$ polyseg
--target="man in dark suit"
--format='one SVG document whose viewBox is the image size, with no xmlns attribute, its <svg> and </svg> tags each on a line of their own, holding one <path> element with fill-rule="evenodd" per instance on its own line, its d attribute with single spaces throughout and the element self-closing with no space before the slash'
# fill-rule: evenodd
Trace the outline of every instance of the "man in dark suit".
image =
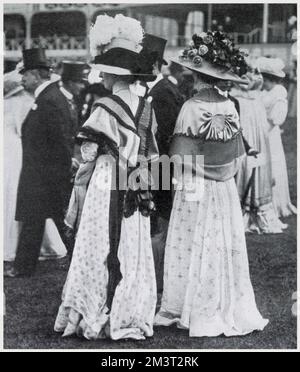
<svg viewBox="0 0 300 372">
<path fill-rule="evenodd" d="M 162 75 L 162 65 L 168 65 L 164 58 L 164 52 L 167 40 L 150 34 L 145 34 L 143 42 L 143 48 L 151 55 L 154 62 L 153 69 L 153 74 L 158 77 L 152 82 L 147 83 L 147 95 L 152 97 L 152 103 L 158 124 L 157 131 L 157 142 L 160 155 L 168 155 L 170 144 L 179 112 L 183 103 L 183 98 L 177 86 Z M 157 216 L 152 219 L 153 248 L 157 283 L 158 293 L 162 292 L 163 283 L 163 263 L 165 243 L 167 235 L 168 226 L 170 215 L 172 208 L 172 194 L 171 190 L 160 190 L 156 191 L 154 196 L 157 212 Z"/>
<path fill-rule="evenodd" d="M 52 217 L 63 239 L 64 223 L 64 209 L 67 205 L 70 192 L 70 176 L 72 153 L 72 145 L 70 133 L 71 121 L 70 112 L 63 95 L 56 84 L 50 82 L 50 68 L 43 49 L 29 49 L 23 51 L 23 59 L 24 67 L 22 71 L 24 88 L 35 95 L 35 101 L 22 126 L 23 164 L 19 184 L 17 199 L 16 220 L 23 222 L 17 250 L 14 268 L 5 274 L 10 277 L 23 276 L 30 276 L 34 273 L 38 259 L 43 236 L 46 219 Z"/>
</svg>

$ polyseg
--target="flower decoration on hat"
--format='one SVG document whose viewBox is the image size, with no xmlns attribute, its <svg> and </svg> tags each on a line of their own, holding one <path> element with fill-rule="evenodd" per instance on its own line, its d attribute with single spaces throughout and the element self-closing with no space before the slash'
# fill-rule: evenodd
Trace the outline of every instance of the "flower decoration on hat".
<svg viewBox="0 0 300 372">
<path fill-rule="evenodd" d="M 183 50 L 180 56 L 181 60 L 187 60 L 198 66 L 200 65 L 203 59 L 211 64 L 232 72 L 240 76 L 244 75 L 248 71 L 248 66 L 245 57 L 247 56 L 247 52 L 237 48 L 235 48 L 234 42 L 225 34 L 218 31 L 214 32 L 208 31 L 207 33 L 203 32 L 199 34 L 194 34 L 191 42 L 187 48 Z"/>
</svg>

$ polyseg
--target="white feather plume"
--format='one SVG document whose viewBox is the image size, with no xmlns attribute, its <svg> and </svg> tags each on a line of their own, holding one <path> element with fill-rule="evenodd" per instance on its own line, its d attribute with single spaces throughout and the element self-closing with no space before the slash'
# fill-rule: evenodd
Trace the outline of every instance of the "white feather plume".
<svg viewBox="0 0 300 372">
<path fill-rule="evenodd" d="M 91 28 L 89 36 L 90 42 L 90 54 L 94 57 L 99 53 L 100 49 L 102 49 L 111 42 L 113 38 L 117 38 L 117 37 L 132 41 L 136 44 L 138 49 L 139 44 L 141 44 L 144 35 L 143 33 L 143 29 L 140 22 L 135 19 L 119 14 L 114 17 L 115 18 L 105 15 L 99 15 L 97 18 L 95 24 Z"/>
</svg>

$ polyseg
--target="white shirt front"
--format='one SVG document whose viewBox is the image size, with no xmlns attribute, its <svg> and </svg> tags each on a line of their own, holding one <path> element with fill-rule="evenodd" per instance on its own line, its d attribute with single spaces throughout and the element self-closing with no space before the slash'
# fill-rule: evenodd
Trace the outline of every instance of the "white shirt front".
<svg viewBox="0 0 300 372">
<path fill-rule="evenodd" d="M 158 73 L 156 80 L 152 82 L 147 82 L 147 85 L 149 89 L 149 91 L 160 81 L 163 79 L 163 76 L 161 72 L 159 75 Z"/>
</svg>

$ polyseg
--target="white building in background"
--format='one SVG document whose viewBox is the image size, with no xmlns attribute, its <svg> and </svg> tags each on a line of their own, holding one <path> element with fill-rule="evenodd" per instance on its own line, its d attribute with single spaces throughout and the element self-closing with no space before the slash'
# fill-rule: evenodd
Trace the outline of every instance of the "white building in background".
<svg viewBox="0 0 300 372">
<path fill-rule="evenodd" d="M 289 64 L 291 51 L 291 36 L 292 30 L 289 29 L 288 18 L 296 14 L 297 9 L 296 4 L 212 4 L 205 3 L 191 4 L 86 4 L 79 3 L 67 4 L 50 4 L 4 4 L 5 61 L 16 61 L 20 59 L 22 49 L 37 46 L 48 48 L 47 55 L 51 58 L 58 60 L 65 58 L 88 59 L 88 32 L 91 25 L 99 14 L 113 15 L 120 13 L 134 17 L 140 20 L 146 32 L 168 39 L 167 50 L 167 57 L 175 54 L 191 37 L 194 33 L 209 29 L 216 24 L 222 28 L 226 17 L 232 17 L 231 34 L 237 44 L 242 44 L 249 49 L 261 54 L 278 55 Z"/>
</svg>

